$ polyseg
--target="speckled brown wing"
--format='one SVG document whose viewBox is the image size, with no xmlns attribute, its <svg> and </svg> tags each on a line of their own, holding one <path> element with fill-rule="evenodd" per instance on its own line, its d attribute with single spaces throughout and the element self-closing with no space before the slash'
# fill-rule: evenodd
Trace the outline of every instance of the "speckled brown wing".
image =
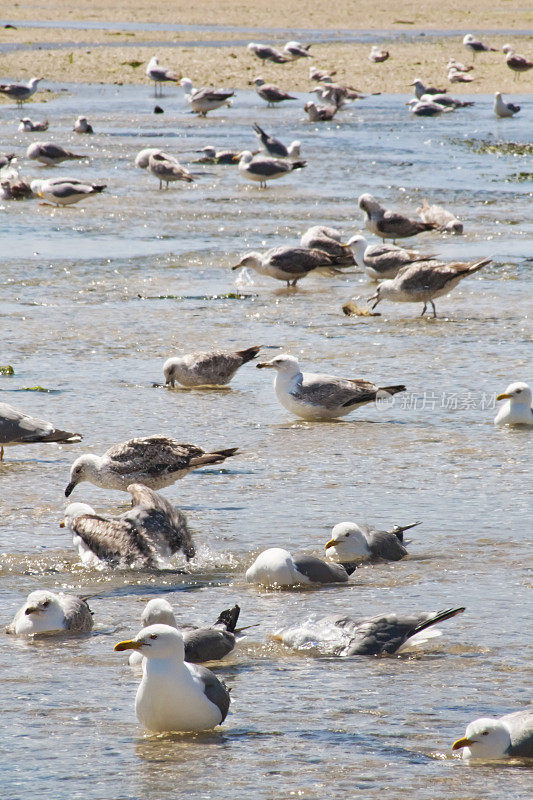
<svg viewBox="0 0 533 800">
<path fill-rule="evenodd" d="M 114 471 L 120 474 L 136 473 L 155 474 L 174 472 L 191 468 L 191 459 L 200 458 L 206 453 L 202 448 L 189 444 L 182 444 L 173 438 L 160 435 L 155 435 L 147 437 L 136 438 L 114 446 L 105 452 L 105 457 L 112 461 Z"/>
<path fill-rule="evenodd" d="M 150 544 L 151 549 L 164 557 L 182 550 L 187 559 L 193 558 L 195 554 L 195 547 L 185 514 L 157 492 L 141 484 L 131 484 L 126 488 L 132 497 L 135 507 L 122 516 L 123 520 L 130 522 L 137 530 L 142 531 L 144 537 Z"/>
<path fill-rule="evenodd" d="M 110 519 L 96 515 L 87 514 L 76 518 L 71 524 L 72 531 L 79 536 L 92 553 L 99 559 L 113 565 L 132 565 L 153 566 L 155 562 L 155 552 L 150 543 L 138 528 L 134 521 L 124 518 Z"/>
<path fill-rule="evenodd" d="M 334 259 L 326 252 L 319 250 L 300 247 L 289 248 L 282 247 L 273 249 L 267 253 L 269 260 L 271 264 L 287 273 L 291 273 L 298 274 L 305 273 L 317 268 L 331 266 L 334 264 Z"/>
</svg>

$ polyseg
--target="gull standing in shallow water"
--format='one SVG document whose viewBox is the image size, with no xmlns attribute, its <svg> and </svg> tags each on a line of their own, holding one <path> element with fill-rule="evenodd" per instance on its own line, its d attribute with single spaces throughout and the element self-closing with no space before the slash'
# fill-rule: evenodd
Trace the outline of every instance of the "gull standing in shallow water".
<svg viewBox="0 0 533 800">
<path fill-rule="evenodd" d="M 282 405 L 292 413 L 306 420 L 321 420 L 334 419 L 346 415 L 360 406 L 407 390 L 404 385 L 380 387 L 369 381 L 361 379 L 346 379 L 320 373 L 302 373 L 297 358 L 287 354 L 281 354 L 270 361 L 257 364 L 257 368 L 272 368 L 276 370 L 274 386 L 278 399 Z"/>
<path fill-rule="evenodd" d="M 219 350 L 203 352 L 197 352 L 178 357 L 173 357 L 166 360 L 163 367 L 166 384 L 174 388 L 176 381 L 186 387 L 215 386 L 224 386 L 230 382 L 240 367 L 257 357 L 262 346 L 255 346 L 237 351 L 231 351 Z"/>
<path fill-rule="evenodd" d="M 330 564 L 312 556 L 299 556 L 293 557 L 289 551 L 281 548 L 270 548 L 260 553 L 246 573 L 246 581 L 250 583 L 274 587 L 331 583 L 346 583 L 356 567 L 345 567 L 344 565 Z"/>
<path fill-rule="evenodd" d="M 399 561 L 409 554 L 403 544 L 403 532 L 422 523 L 418 522 L 405 526 L 397 526 L 390 531 L 382 531 L 366 525 L 359 525 L 353 522 L 344 522 L 336 525 L 332 530 L 330 539 L 325 546 L 326 550 L 331 549 L 331 553 L 343 564 L 371 559 L 376 560 Z"/>
<path fill-rule="evenodd" d="M 126 490 L 131 494 L 133 507 L 117 518 L 98 515 L 88 504 L 74 502 L 67 507 L 60 527 L 68 527 L 73 533 L 73 543 L 77 546 L 81 561 L 87 566 L 101 566 L 154 568 L 181 550 L 188 561 L 195 556 L 195 549 L 185 515 L 158 493 L 141 484 L 130 484 Z"/>
<path fill-rule="evenodd" d="M 452 750 L 462 750 L 462 759 L 497 760 L 509 758 L 533 758 L 533 705 L 527 708 L 496 718 L 489 717 L 477 719 L 467 725 L 465 736 L 455 741 L 452 746 Z"/>
<path fill-rule="evenodd" d="M 176 439 L 162 435 L 154 435 L 146 437 L 135 438 L 113 446 L 101 456 L 86 453 L 75 460 L 70 470 L 70 480 L 65 490 L 65 495 L 69 497 L 76 485 L 83 481 L 88 481 L 99 487 L 127 492 L 130 484 L 139 483 L 156 490 L 169 486 L 195 469 L 202 466 L 219 464 L 237 453 L 238 448 L 234 448 L 208 452 L 195 445 L 179 443 Z"/>
<path fill-rule="evenodd" d="M 336 261 L 334 257 L 323 251 L 304 247 L 293 247 L 282 246 L 268 250 L 266 253 L 252 252 L 243 257 L 239 263 L 231 268 L 235 270 L 244 267 L 250 267 L 259 273 L 282 281 L 286 281 L 288 286 L 296 286 L 297 281 L 316 270 L 323 271 L 329 274 L 342 274 L 339 269 L 335 267 Z"/>
<path fill-rule="evenodd" d="M 507 401 L 499 411 L 494 420 L 494 424 L 501 426 L 508 425 L 522 425 L 533 426 L 532 391 L 528 384 L 521 382 L 516 382 L 509 385 L 503 394 L 499 394 L 496 398 L 497 401 L 505 400 Z"/>
<path fill-rule="evenodd" d="M 159 179 L 159 189 L 162 189 L 163 183 L 167 184 L 164 188 L 168 189 L 169 183 L 177 181 L 194 182 L 194 178 L 190 172 L 178 162 L 178 160 L 161 152 L 157 152 L 150 155 L 148 161 L 148 169 L 155 177 Z"/>
<path fill-rule="evenodd" d="M 434 319 L 437 315 L 433 299 L 448 294 L 464 278 L 475 273 L 484 266 L 491 262 L 491 258 L 486 258 L 475 263 L 457 262 L 445 264 L 432 261 L 412 265 L 404 268 L 397 274 L 396 278 L 383 281 L 377 288 L 376 294 L 369 298 L 369 302 L 374 299 L 373 310 L 383 298 L 395 302 L 423 302 L 424 306 L 421 316 L 425 314 L 428 302 L 432 305 Z"/>
<path fill-rule="evenodd" d="M 369 277 L 375 280 L 395 277 L 401 268 L 417 262 L 427 261 L 434 258 L 434 254 L 423 254 L 413 250 L 408 250 L 392 245 L 381 244 L 377 245 L 369 245 L 366 239 L 361 235 L 357 235 L 350 238 L 346 243 L 352 250 L 357 265 L 366 272 Z"/>
<path fill-rule="evenodd" d="M 277 104 L 287 100 L 296 100 L 297 98 L 280 89 L 279 87 L 274 84 L 267 84 L 260 76 L 254 80 L 257 94 L 267 103 L 269 107 L 273 107 Z"/>
<path fill-rule="evenodd" d="M 0 461 L 4 458 L 4 447 L 19 445 L 46 443 L 52 442 L 68 444 L 79 442 L 83 438 L 81 434 L 65 431 L 54 427 L 51 423 L 41 419 L 32 417 L 5 403 L 0 403 Z"/>
<path fill-rule="evenodd" d="M 365 224 L 368 229 L 383 240 L 387 238 L 393 239 L 410 237 L 427 230 L 431 230 L 438 226 L 433 223 L 427 223 L 420 220 L 409 218 L 399 213 L 386 210 L 371 194 L 363 194 L 358 199 L 358 205 L 366 214 Z"/>
<path fill-rule="evenodd" d="M 158 57 L 153 57 L 148 64 L 146 70 L 147 77 L 154 82 L 154 96 L 158 97 L 158 85 L 159 87 L 159 96 L 162 96 L 163 89 L 162 84 L 164 82 L 179 82 L 181 77 L 180 75 L 159 65 Z"/>
<path fill-rule="evenodd" d="M 234 91 L 222 90 L 223 89 L 212 90 L 207 88 L 195 89 L 190 78 L 185 77 L 181 79 L 180 84 L 184 90 L 185 94 L 185 99 L 195 113 L 205 117 L 209 111 L 215 110 L 223 105 L 231 106 L 230 98 L 234 96 Z"/>
<path fill-rule="evenodd" d="M 251 151 L 244 151 L 239 154 L 239 162 L 238 166 L 240 174 L 248 180 L 255 182 L 259 182 L 261 188 L 266 188 L 267 181 L 280 178 L 306 166 L 306 161 L 301 159 L 289 161 L 290 160 L 279 159 L 261 155 L 255 157 Z"/>
<path fill-rule="evenodd" d="M 51 634 L 65 632 L 78 634 L 91 631 L 93 624 L 92 613 L 84 598 L 62 593 L 56 594 L 47 590 L 37 590 L 29 594 L 24 604 L 17 612 L 12 622 L 5 628 L 8 634 L 24 635 Z"/>
<path fill-rule="evenodd" d="M 27 84 L 0 84 L 0 93 L 2 93 L 14 100 L 18 106 L 22 106 L 23 102 L 27 101 L 36 91 L 39 83 L 42 79 L 34 77 L 29 80 Z"/>
<path fill-rule="evenodd" d="M 173 731 L 183 731 L 192 732 L 208 730 L 223 722 L 229 710 L 230 698 L 228 690 L 211 671 L 201 666 L 189 664 L 184 661 L 185 649 L 183 637 L 180 632 L 168 625 L 157 624 L 143 628 L 134 639 L 120 642 L 114 646 L 115 651 L 136 650 L 146 657 L 142 680 L 136 694 L 135 707 L 137 718 L 147 729 L 158 732 Z"/>
</svg>

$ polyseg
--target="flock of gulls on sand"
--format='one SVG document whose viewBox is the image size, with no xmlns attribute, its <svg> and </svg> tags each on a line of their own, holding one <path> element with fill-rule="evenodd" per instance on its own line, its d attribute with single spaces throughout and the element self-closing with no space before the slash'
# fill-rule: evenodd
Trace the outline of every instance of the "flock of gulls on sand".
<svg viewBox="0 0 533 800">
<path fill-rule="evenodd" d="M 70 529 L 82 563 L 88 567 L 155 569 L 180 552 L 187 562 L 195 557 L 195 546 L 185 515 L 158 492 L 199 467 L 219 464 L 238 455 L 238 448 L 208 450 L 162 435 L 150 435 L 114 445 L 101 456 L 85 453 L 74 460 L 65 492 L 67 498 L 84 480 L 107 490 L 128 492 L 133 505 L 120 516 L 101 515 L 84 502 L 69 503 L 60 526 Z M 292 286 L 314 271 L 336 274 L 357 266 L 378 282 L 372 308 L 382 301 L 423 303 L 423 315 L 430 304 L 436 317 L 435 299 L 450 292 L 462 279 L 477 272 L 490 261 L 442 263 L 434 255 L 396 246 L 395 242 L 433 229 L 460 235 L 464 226 L 450 211 L 425 201 L 414 218 L 387 209 L 367 192 L 357 200 L 369 231 L 383 241 L 372 245 L 359 233 L 345 242 L 337 229 L 316 225 L 305 232 L 299 245 L 247 253 L 233 269 L 249 268 Z M 138 635 L 114 645 L 116 651 L 132 651 L 129 664 L 143 674 L 134 705 L 140 723 L 152 731 L 202 731 L 222 724 L 231 706 L 228 688 L 203 664 L 220 660 L 232 652 L 245 628 L 237 628 L 240 606 L 224 610 L 213 624 L 196 627 L 179 625 L 168 601 L 156 597 L 145 606 Z M 325 546 L 326 560 L 274 547 L 261 552 L 246 571 L 246 582 L 268 587 L 344 585 L 362 562 L 399 561 L 408 556 L 404 532 L 420 522 L 383 530 L 350 521 L 335 525 Z M 390 655 L 423 644 L 440 633 L 434 626 L 465 611 L 461 606 L 437 612 L 387 613 L 371 617 L 327 616 L 276 630 L 271 636 L 291 649 L 311 649 L 342 657 Z M 290 413 L 307 420 L 328 420 L 345 416 L 361 406 L 406 390 L 404 385 L 379 386 L 371 381 L 302 371 L 296 357 L 282 353 L 267 361 L 257 362 L 257 369 L 275 369 L 274 387 L 278 400 Z M 533 710 L 529 708 L 498 718 L 480 718 L 468 725 L 465 736 L 452 745 L 468 759 L 533 758 Z M 86 598 L 40 590 L 31 593 L 6 630 L 13 635 L 32 635 L 56 633 L 80 634 L 92 630 L 94 620 Z M 220 151 L 210 145 L 201 149 L 203 163 L 237 164 L 242 177 L 262 185 L 305 167 L 298 139 L 286 146 L 255 123 L 253 127 L 260 150 Z M 254 346 L 242 350 L 198 352 L 169 358 L 162 367 L 166 387 L 224 387 L 242 366 L 258 357 L 261 347 Z M 70 205 L 107 187 L 74 178 L 35 179 L 25 187 L 12 163 L 14 155 L 0 156 L 1 183 L 4 200 L 35 195 L 57 205 Z M 50 442 L 74 444 L 83 438 L 2 403 L 0 407 L 0 461 L 6 447 Z M 202 116 L 231 103 L 233 91 L 194 88 L 191 80 L 161 66 L 154 56 L 145 71 L 160 98 L 164 82 L 180 83 L 192 111 Z M 331 120 L 345 105 L 363 97 L 355 88 L 332 82 L 333 75 L 312 66 L 309 75 L 319 85 L 313 90 L 322 104 L 308 102 L 304 108 L 313 122 Z M 526 383 L 514 382 L 496 400 L 505 402 L 494 421 L 496 425 L 533 426 L 532 391 Z M 155 148 L 141 150 L 134 161 L 137 167 L 149 170 L 163 186 L 175 181 L 194 182 L 194 177 L 176 158 Z M 427 86 L 416 78 L 411 111 L 417 115 L 441 114 L 472 105 L 449 96 L 446 90 Z M 250 42 L 248 52 L 262 61 L 284 64 L 299 58 L 311 58 L 310 47 L 291 40 L 282 49 Z M 86 157 L 51 142 L 33 142 L 25 156 L 47 167 Z M 270 106 L 295 100 L 292 95 L 258 77 L 254 83 L 258 95 Z M 36 93 L 40 79 L 34 77 L 26 84 L 0 85 L 0 91 L 20 105 Z M 505 46 L 505 64 L 518 75 L 532 68 L 533 63 Z M 451 83 L 472 81 L 472 68 L 450 59 L 447 76 Z M 508 117 L 520 111 L 496 93 L 494 111 L 499 116 Z M 494 49 L 467 34 L 462 43 L 474 56 Z M 20 132 L 46 131 L 50 123 L 21 119 Z M 379 65 L 391 54 L 374 45 L 368 59 Z M 73 130 L 81 134 L 94 133 L 86 117 L 79 116 Z"/>
</svg>

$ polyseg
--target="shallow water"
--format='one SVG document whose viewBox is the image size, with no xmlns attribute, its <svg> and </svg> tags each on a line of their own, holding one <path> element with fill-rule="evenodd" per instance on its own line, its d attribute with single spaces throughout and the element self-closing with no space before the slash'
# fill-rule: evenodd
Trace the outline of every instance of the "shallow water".
<svg viewBox="0 0 533 800">
<path fill-rule="evenodd" d="M 4 332 L 1 364 L 13 364 L 15 377 L 0 376 L 1 400 L 85 434 L 83 444 L 8 449 L 0 470 L 2 494 L 1 621 L 7 623 L 28 592 L 42 586 L 93 595 L 94 634 L 70 641 L 0 639 L 1 702 L 5 723 L 0 781 L 6 798 L 140 798 L 344 798 L 357 790 L 366 798 L 521 798 L 527 796 L 532 770 L 519 765 L 467 766 L 451 756 L 451 744 L 473 717 L 504 714 L 529 703 L 527 645 L 531 488 L 531 431 L 494 429 L 494 396 L 516 378 L 531 382 L 531 182 L 508 179 L 531 168 L 528 158 L 475 153 L 466 139 L 531 141 L 527 96 L 515 98 L 525 109 L 515 120 L 495 120 L 490 97 L 476 97 L 476 106 L 435 120 L 412 119 L 400 96 L 369 97 L 328 124 L 310 125 L 297 102 L 271 111 L 253 93 L 239 92 L 232 109 L 215 112 L 203 121 L 187 113 L 179 90 L 165 90 L 164 115 L 154 116 L 149 87 L 71 86 L 47 104 L 32 103 L 27 114 L 52 121 L 46 134 L 19 134 L 17 110 L 2 106 L 3 150 L 18 152 L 25 176 L 74 175 L 109 183 L 106 193 L 79 206 L 60 210 L 27 202 L 1 204 L 3 289 L 0 306 Z M 59 528 L 70 464 L 82 451 L 100 453 L 117 441 L 158 432 L 209 447 L 239 446 L 243 453 L 219 467 L 196 472 L 164 492 L 189 514 L 199 552 L 189 573 L 89 571 L 79 566 L 67 532 Z M 369 190 L 388 205 L 413 212 L 424 196 L 453 209 L 465 223 L 464 237 L 427 233 L 415 243 L 448 259 L 473 260 L 490 254 L 495 262 L 437 302 L 438 320 L 418 319 L 419 306 L 380 304 L 381 318 L 346 318 L 340 308 L 349 297 L 367 298 L 375 288 L 363 275 L 309 277 L 295 291 L 254 273 L 250 283 L 229 270 L 244 251 L 293 242 L 310 223 L 335 224 L 349 237 L 363 224 L 355 198 Z M 145 600 L 164 592 L 182 619 L 209 623 L 221 610 L 239 601 L 242 625 L 258 623 L 219 673 L 232 688 L 231 714 L 221 730 L 198 736 L 146 736 L 134 718 L 133 703 L 137 681 L 112 645 L 136 631 Z M 168 355 L 220 345 L 241 348 L 255 343 L 297 354 L 307 369 L 408 385 L 390 409 L 365 407 L 339 423 L 308 423 L 291 417 L 276 401 L 269 375 L 246 364 L 225 392 L 154 389 Z M 347 586 L 271 593 L 245 585 L 242 575 L 256 553 L 272 545 L 321 555 L 331 527 L 345 518 L 385 525 L 423 520 L 411 535 L 410 558 L 398 564 L 360 568 Z M 344 660 L 287 651 L 267 638 L 281 624 L 339 610 L 355 614 L 438 609 L 465 604 L 466 613 L 442 625 L 443 637 L 412 657 Z M 190 163 L 203 145 L 254 147 L 253 120 L 288 142 L 299 137 L 307 168 L 262 190 L 243 182 L 235 167 L 191 165 L 198 182 L 158 192 L 156 179 L 132 166 L 139 149 L 159 145 Z M 28 143 L 52 140 L 89 155 L 91 160 L 47 170 L 21 158 Z M 109 514 L 125 509 L 126 497 L 84 483 L 72 495 Z M 98 133 L 88 138 L 70 132 L 76 115 L 85 113 Z M 23 391 L 38 385 L 50 393 Z"/>
</svg>

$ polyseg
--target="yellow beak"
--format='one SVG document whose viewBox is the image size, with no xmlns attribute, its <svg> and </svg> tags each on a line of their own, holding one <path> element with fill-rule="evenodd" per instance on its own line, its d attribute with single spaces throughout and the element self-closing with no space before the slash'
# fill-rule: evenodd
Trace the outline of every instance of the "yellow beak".
<svg viewBox="0 0 533 800">
<path fill-rule="evenodd" d="M 453 743 L 452 748 L 453 751 L 472 745 L 474 741 L 466 737 L 464 737 L 457 740 Z"/>
<path fill-rule="evenodd" d="M 118 643 L 114 647 L 114 651 L 122 651 L 130 649 L 136 650 L 140 650 L 143 644 L 134 640 L 126 640 Z"/>
<path fill-rule="evenodd" d="M 61 528 L 65 528 L 66 526 L 65 522 L 64 520 L 60 522 L 59 527 Z"/>
<path fill-rule="evenodd" d="M 512 396 L 508 394 L 504 393 L 501 394 L 500 394 L 496 397 L 496 401 L 499 401 L 505 399 L 511 399 Z"/>
<path fill-rule="evenodd" d="M 327 550 L 328 548 L 336 546 L 338 543 L 338 541 L 334 539 L 330 539 L 325 545 L 325 549 Z"/>
</svg>

